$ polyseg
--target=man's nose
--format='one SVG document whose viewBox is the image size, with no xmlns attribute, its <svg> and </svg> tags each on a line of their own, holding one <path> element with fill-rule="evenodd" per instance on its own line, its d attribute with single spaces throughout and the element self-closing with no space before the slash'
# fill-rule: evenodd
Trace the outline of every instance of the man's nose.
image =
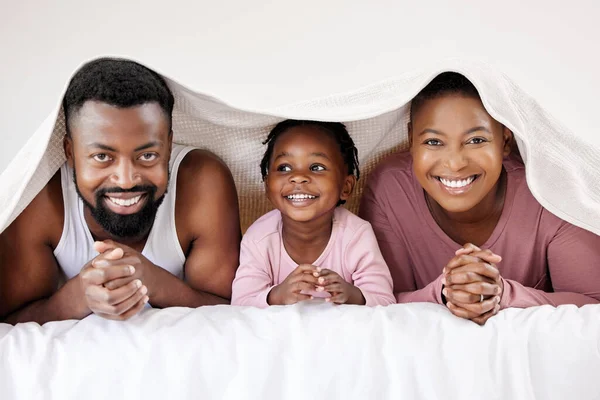
<svg viewBox="0 0 600 400">
<path fill-rule="evenodd" d="M 121 188 L 125 189 L 129 189 L 140 183 L 141 177 L 136 168 L 131 162 L 127 161 L 120 161 L 116 167 L 112 175 L 112 182 Z"/>
</svg>

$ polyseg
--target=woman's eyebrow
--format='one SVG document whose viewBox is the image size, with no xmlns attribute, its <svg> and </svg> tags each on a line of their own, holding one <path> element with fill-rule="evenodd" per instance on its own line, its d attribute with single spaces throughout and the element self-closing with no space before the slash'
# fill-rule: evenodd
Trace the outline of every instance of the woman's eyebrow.
<svg viewBox="0 0 600 400">
<path fill-rule="evenodd" d="M 492 133 L 487 127 L 481 126 L 477 126 L 468 130 L 463 134 L 466 135 L 476 132 L 480 131 L 484 131 L 488 133 L 488 134 L 492 134 Z"/>
<path fill-rule="evenodd" d="M 492 133 L 487 127 L 483 126 L 477 126 L 467 130 L 463 135 L 467 135 L 476 132 L 483 131 L 489 134 L 493 134 Z M 444 136 L 446 134 L 440 131 L 428 128 L 422 131 L 418 136 L 425 135 L 423 134 L 429 133 Z"/>
<path fill-rule="evenodd" d="M 430 133 L 438 135 L 445 135 L 444 133 L 433 129 L 427 128 L 420 132 L 418 136 L 425 135 L 423 134 Z"/>
</svg>

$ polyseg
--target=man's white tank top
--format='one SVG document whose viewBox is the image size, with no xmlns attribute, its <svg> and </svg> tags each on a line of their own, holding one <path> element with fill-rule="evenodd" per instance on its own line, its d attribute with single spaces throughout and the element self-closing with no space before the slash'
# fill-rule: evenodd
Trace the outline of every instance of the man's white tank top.
<svg viewBox="0 0 600 400">
<path fill-rule="evenodd" d="M 177 177 L 178 169 L 182 160 L 194 147 L 173 144 L 169 166 L 171 173 L 167 193 L 157 212 L 154 222 L 142 253 L 151 262 L 178 277 L 183 279 L 183 269 L 185 262 L 185 256 L 178 239 L 175 223 L 175 212 Z M 64 205 L 64 224 L 61 238 L 54 252 L 57 261 L 64 273 L 67 280 L 77 275 L 86 263 L 95 258 L 98 254 L 93 247 L 94 241 L 84 217 L 84 204 L 77 194 L 73 180 L 72 170 L 66 162 L 61 168 L 61 181 Z"/>
</svg>

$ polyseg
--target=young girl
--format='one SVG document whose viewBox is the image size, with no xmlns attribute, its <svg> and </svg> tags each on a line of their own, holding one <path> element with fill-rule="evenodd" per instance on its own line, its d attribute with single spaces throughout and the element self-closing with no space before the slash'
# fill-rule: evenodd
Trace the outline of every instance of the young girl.
<svg viewBox="0 0 600 400">
<path fill-rule="evenodd" d="M 265 142 L 268 146 L 261 163 L 261 170 L 267 195 L 275 209 L 258 219 L 248 230 L 241 242 L 240 264 L 232 289 L 232 305 L 262 306 L 290 304 L 316 297 L 324 297 L 326 301 L 337 304 L 384 305 L 395 303 L 390 272 L 379 250 L 375 236 L 369 223 L 359 218 L 344 208 L 337 207 L 348 199 L 359 176 L 357 150 L 344 125 L 340 123 L 288 120 L 278 124 L 271 132 Z"/>
<path fill-rule="evenodd" d="M 363 196 L 359 215 L 371 222 L 394 280 L 394 291 L 398 302 L 432 302 L 444 304 L 456 315 L 482 324 L 502 308 L 568 304 L 580 305 L 598 303 L 600 299 L 600 237 L 563 221 L 543 208 L 532 195 L 526 183 L 524 166 L 516 157 L 508 157 L 514 145 L 512 133 L 487 113 L 474 86 L 464 76 L 454 73 L 445 73 L 438 76 L 413 99 L 409 127 L 410 151 L 393 155 L 371 174 Z"/>
</svg>

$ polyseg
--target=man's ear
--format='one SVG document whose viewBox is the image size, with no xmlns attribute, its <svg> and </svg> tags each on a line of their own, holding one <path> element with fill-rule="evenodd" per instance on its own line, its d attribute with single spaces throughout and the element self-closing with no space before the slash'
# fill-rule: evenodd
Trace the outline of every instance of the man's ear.
<svg viewBox="0 0 600 400">
<path fill-rule="evenodd" d="M 65 135 L 64 139 L 63 140 L 63 147 L 64 151 L 69 167 L 73 168 L 74 166 L 73 144 L 73 140 L 72 139 L 69 135 Z"/>
<path fill-rule="evenodd" d="M 355 185 L 356 183 L 356 177 L 353 175 L 347 175 L 345 179 L 343 184 L 342 191 L 340 195 L 340 200 L 344 200 L 344 201 L 348 199 L 352 193 Z"/>
<path fill-rule="evenodd" d="M 168 137 L 168 154 L 170 155 L 172 151 L 173 139 L 173 133 L 172 128 L 169 132 Z"/>
<path fill-rule="evenodd" d="M 513 132 L 509 129 L 507 127 L 503 126 L 503 139 L 504 143 L 503 148 L 503 156 L 506 157 L 510 154 L 514 146 L 516 146 L 516 141 L 515 143 Z"/>
</svg>

